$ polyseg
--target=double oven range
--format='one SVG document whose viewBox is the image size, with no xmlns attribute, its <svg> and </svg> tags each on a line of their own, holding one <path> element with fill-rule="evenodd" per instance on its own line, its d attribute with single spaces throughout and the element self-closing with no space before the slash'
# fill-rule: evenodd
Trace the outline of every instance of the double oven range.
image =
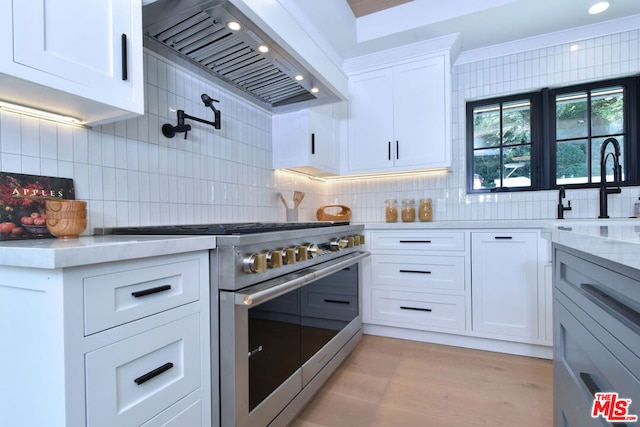
<svg viewBox="0 0 640 427">
<path fill-rule="evenodd" d="M 362 335 L 362 324 L 359 303 L 361 261 L 369 255 L 363 248 L 364 243 L 363 226 L 340 222 L 290 223 L 240 223 L 159 227 L 133 227 L 110 229 L 112 234 L 149 234 L 216 235 L 216 248 L 210 251 L 210 269 L 212 328 L 211 332 L 212 356 L 219 354 L 219 366 L 212 366 L 212 372 L 219 373 L 220 387 L 219 403 L 214 389 L 212 407 L 220 408 L 220 426 L 286 426 L 306 404 L 355 346 Z"/>
</svg>

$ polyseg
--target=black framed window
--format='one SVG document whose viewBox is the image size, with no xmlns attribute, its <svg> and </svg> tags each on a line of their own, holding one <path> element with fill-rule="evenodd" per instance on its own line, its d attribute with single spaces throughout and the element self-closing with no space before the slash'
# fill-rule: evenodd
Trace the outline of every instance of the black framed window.
<svg viewBox="0 0 640 427">
<path fill-rule="evenodd" d="M 549 91 L 555 117 L 551 123 L 550 148 L 553 153 L 550 164 L 551 182 L 553 187 L 564 186 L 568 188 L 592 187 L 600 184 L 601 145 L 609 138 L 616 138 L 621 148 L 620 164 L 622 169 L 622 183 L 632 185 L 637 183 L 638 145 L 636 126 L 637 118 L 637 106 L 638 100 L 635 78 L 592 83 Z M 613 181 L 613 166 L 610 161 L 606 166 L 606 181 Z M 613 149 L 609 146 L 607 152 Z"/>
<path fill-rule="evenodd" d="M 467 192 L 472 193 L 504 191 L 546 190 L 563 186 L 567 188 L 585 188 L 599 186 L 600 180 L 601 146 L 606 139 L 615 138 L 621 147 L 622 185 L 637 185 L 639 181 L 640 151 L 638 144 L 639 93 L 638 76 L 571 86 L 567 87 L 477 101 L 467 103 Z M 607 181 L 613 180 L 613 165 L 606 164 Z"/>
<path fill-rule="evenodd" d="M 512 189 L 531 189 L 536 187 L 535 158 L 538 133 L 535 125 L 539 101 L 539 96 L 534 93 L 493 99 L 489 102 L 481 101 L 467 104 L 468 142 L 468 170 L 474 173 L 468 177 L 468 188 L 478 192 L 489 191 L 504 191 Z"/>
</svg>

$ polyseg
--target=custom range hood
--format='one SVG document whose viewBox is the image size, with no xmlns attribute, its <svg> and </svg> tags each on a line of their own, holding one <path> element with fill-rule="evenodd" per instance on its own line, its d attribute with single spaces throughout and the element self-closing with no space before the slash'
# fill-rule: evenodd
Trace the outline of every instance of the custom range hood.
<svg viewBox="0 0 640 427">
<path fill-rule="evenodd" d="M 305 103 L 304 107 L 338 101 L 339 97 L 335 94 L 316 76 L 277 44 L 263 31 L 255 25 L 237 8 L 227 0 L 159 0 L 143 6 L 143 30 L 145 47 L 206 78 L 214 76 L 224 82 L 226 88 L 273 112 L 281 112 L 303 107 L 299 103 Z M 234 31 L 226 25 L 233 21 L 240 23 L 242 29 Z M 267 52 L 260 46 L 268 46 Z"/>
</svg>

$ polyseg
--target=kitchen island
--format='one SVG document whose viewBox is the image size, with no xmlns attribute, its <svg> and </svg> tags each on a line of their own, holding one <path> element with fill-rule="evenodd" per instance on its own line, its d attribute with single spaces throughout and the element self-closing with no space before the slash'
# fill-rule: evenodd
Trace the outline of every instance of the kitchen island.
<svg viewBox="0 0 640 427">
<path fill-rule="evenodd" d="M 138 237 L 95 236 L 69 240 L 46 239 L 0 242 L 0 330 L 3 340 L 0 362 L 5 368 L 0 395 L 0 425 L 99 426 L 128 425 L 175 425 L 210 426 L 212 418 L 211 392 L 212 364 L 217 367 L 217 354 L 211 355 L 210 329 L 217 326 L 217 313 L 210 317 L 209 288 L 209 249 L 215 247 L 215 237 Z M 217 393 L 214 413 L 217 418 Z"/>
<path fill-rule="evenodd" d="M 624 426 L 640 413 L 640 306 L 640 226 L 618 224 L 563 227 L 554 233 L 553 254 L 554 276 L 554 425 L 600 425 L 604 419 Z M 624 403 L 623 399 L 630 399 L 630 404 L 614 414 L 607 405 Z M 597 414 L 599 419 L 592 418 L 594 399 L 599 399 L 602 410 Z M 598 397 L 598 392 L 618 394 L 614 397 Z"/>
</svg>

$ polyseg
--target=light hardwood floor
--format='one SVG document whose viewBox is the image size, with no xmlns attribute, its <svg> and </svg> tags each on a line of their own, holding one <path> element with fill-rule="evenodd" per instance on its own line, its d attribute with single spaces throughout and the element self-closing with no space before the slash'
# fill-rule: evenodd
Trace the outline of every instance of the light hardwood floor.
<svg viewBox="0 0 640 427">
<path fill-rule="evenodd" d="M 482 426 L 552 427 L 552 362 L 548 360 L 365 335 L 357 347 L 294 422 L 291 427 L 329 427 Z"/>
</svg>

